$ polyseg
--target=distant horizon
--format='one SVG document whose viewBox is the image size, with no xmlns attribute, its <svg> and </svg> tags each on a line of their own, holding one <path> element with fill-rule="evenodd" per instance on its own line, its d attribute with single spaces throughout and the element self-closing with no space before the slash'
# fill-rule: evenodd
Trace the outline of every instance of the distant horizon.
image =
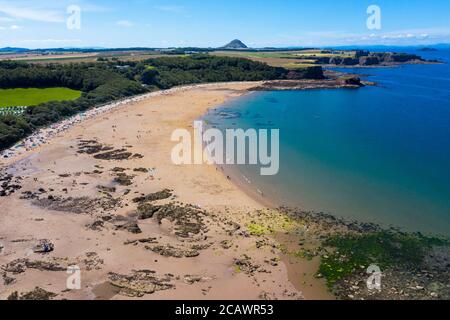
<svg viewBox="0 0 450 320">
<path fill-rule="evenodd" d="M 335 45 L 313 46 L 292 46 L 268 47 L 248 47 L 248 49 L 234 49 L 234 51 L 244 50 L 242 51 L 249 50 L 276 49 L 308 49 L 310 48 L 315 49 L 338 48 L 370 48 L 383 47 L 392 48 L 396 47 L 403 48 L 412 48 L 416 47 L 421 48 L 446 47 L 450 47 L 450 42 L 448 43 L 420 44 L 412 45 L 391 45 L 373 44 Z M 27 50 L 31 51 L 44 50 L 99 50 L 132 49 L 139 49 L 143 50 L 147 49 L 151 50 L 166 49 L 191 48 L 206 49 L 217 50 L 222 48 L 221 46 L 215 47 L 207 47 L 195 46 L 179 47 L 175 46 L 161 47 L 133 46 L 125 47 L 100 47 L 96 46 L 76 47 L 38 47 L 34 48 L 26 47 L 4 46 L 6 47 L 0 47 L 0 50 L 11 49 Z M 226 49 L 232 51 L 233 49 Z"/>
<path fill-rule="evenodd" d="M 51 48 L 79 48 L 92 47 L 115 48 L 143 47 L 150 48 L 187 47 L 213 48 L 223 45 L 238 35 L 251 48 L 275 47 L 279 48 L 294 47 L 379 46 L 428 46 L 440 43 L 450 43 L 450 25 L 448 21 L 450 3 L 445 0 L 436 0 L 425 2 L 417 0 L 400 0 L 396 1 L 382 0 L 341 1 L 323 0 L 317 3 L 301 0 L 286 0 L 281 3 L 265 0 L 214 2 L 194 0 L 130 0 L 126 2 L 114 0 L 0 0 L 0 47 L 14 47 L 34 49 Z"/>
</svg>

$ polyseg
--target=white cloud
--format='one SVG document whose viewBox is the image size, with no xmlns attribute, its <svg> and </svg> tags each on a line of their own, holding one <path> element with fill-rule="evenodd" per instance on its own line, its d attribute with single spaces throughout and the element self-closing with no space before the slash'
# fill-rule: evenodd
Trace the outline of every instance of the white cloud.
<svg viewBox="0 0 450 320">
<path fill-rule="evenodd" d="M 17 20 L 28 20 L 42 22 L 51 22 L 62 23 L 66 21 L 66 10 L 68 6 L 74 4 L 79 6 L 83 12 L 89 12 L 93 13 L 98 12 L 105 12 L 111 10 L 111 8 L 94 4 L 80 0 L 60 0 L 58 1 L 24 0 L 4 1 L 0 0 L 0 13 L 3 13 L 5 16 L 0 17 L 0 22 L 11 22 Z"/>
<path fill-rule="evenodd" d="M 16 20 L 10 17 L 0 17 L 0 22 L 12 22 Z"/>
<path fill-rule="evenodd" d="M 13 31 L 18 30 L 23 28 L 22 26 L 16 25 L 12 25 L 7 27 L 4 26 L 0 26 L 0 30 L 11 30 Z"/>
<path fill-rule="evenodd" d="M 32 6 L 30 2 L 22 2 L 13 4 L 2 1 L 0 3 L 0 12 L 6 15 L 10 18 L 36 21 L 45 22 L 64 22 L 65 20 L 63 15 L 61 11 L 46 9 L 40 7 Z"/>
<path fill-rule="evenodd" d="M 170 5 L 166 5 L 164 6 L 155 6 L 154 8 L 157 10 L 166 12 L 177 13 L 181 13 L 185 10 L 184 9 L 182 6 Z"/>
<path fill-rule="evenodd" d="M 313 32 L 301 30 L 297 33 L 285 34 L 278 34 L 268 43 L 267 38 L 261 40 L 254 46 L 264 46 L 268 45 L 273 46 L 325 46 L 348 45 L 410 45 L 431 44 L 441 42 L 450 42 L 450 27 L 436 27 L 434 28 L 411 29 L 401 30 L 372 32 L 368 33 L 353 33 L 342 31 L 325 31 Z"/>
<path fill-rule="evenodd" d="M 116 24 L 121 27 L 129 28 L 134 26 L 134 23 L 128 20 L 119 20 L 121 21 L 117 21 Z"/>
</svg>

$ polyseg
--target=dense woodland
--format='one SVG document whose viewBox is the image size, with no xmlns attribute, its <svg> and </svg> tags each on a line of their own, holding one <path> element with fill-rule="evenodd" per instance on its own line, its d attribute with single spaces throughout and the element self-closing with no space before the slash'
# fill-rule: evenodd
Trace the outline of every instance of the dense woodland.
<svg viewBox="0 0 450 320">
<path fill-rule="evenodd" d="M 74 101 L 50 102 L 28 108 L 25 114 L 19 117 L 13 116 L 0 116 L 0 150 L 9 147 L 38 128 L 58 121 L 67 117 L 104 103 L 153 90 L 166 89 L 180 85 L 211 82 L 247 81 L 283 79 L 288 77 L 288 71 L 282 68 L 275 68 L 262 63 L 239 58 L 218 57 L 202 54 L 183 57 L 160 57 L 138 62 L 102 61 L 95 63 L 84 63 L 63 65 L 59 64 L 39 65 L 8 61 L 0 62 L 0 88 L 35 88 L 64 87 L 83 91 L 82 97 Z"/>
<path fill-rule="evenodd" d="M 74 101 L 49 102 L 26 109 L 26 113 L 19 117 L 10 115 L 0 117 L 0 149 L 7 148 L 40 127 L 51 124 L 64 118 L 86 110 L 97 105 L 128 96 L 145 92 L 147 90 L 139 83 L 128 79 L 106 66 L 99 64 L 58 65 L 44 66 L 10 62 L 0 62 L 0 88 L 31 88 L 65 87 L 83 91 L 82 97 Z"/>
</svg>

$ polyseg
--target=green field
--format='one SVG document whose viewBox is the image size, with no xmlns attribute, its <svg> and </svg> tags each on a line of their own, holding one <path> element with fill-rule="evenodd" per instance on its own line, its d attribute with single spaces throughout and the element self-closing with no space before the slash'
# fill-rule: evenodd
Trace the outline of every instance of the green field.
<svg viewBox="0 0 450 320">
<path fill-rule="evenodd" d="M 321 65 L 318 60 L 325 57 L 332 58 L 332 57 L 339 58 L 354 58 L 356 53 L 355 51 L 327 51 L 311 49 L 312 50 L 286 51 L 276 51 L 278 52 L 268 51 L 253 52 L 245 51 L 216 51 L 210 54 L 220 56 L 238 57 L 250 59 L 256 61 L 262 62 L 274 67 L 281 67 L 292 70 L 308 68 Z"/>
<path fill-rule="evenodd" d="M 0 89 L 0 107 L 19 106 L 32 106 L 51 101 L 58 101 L 73 100 L 78 99 L 81 95 L 81 91 L 78 91 L 66 88 L 44 88 L 46 89 L 30 88 L 25 89 L 23 88 L 18 88 L 14 89 Z"/>
</svg>

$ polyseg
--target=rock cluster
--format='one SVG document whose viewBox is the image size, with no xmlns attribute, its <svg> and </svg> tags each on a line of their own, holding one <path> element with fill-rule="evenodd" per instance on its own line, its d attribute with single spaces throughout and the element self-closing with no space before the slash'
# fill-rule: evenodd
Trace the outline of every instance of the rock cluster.
<svg viewBox="0 0 450 320">
<path fill-rule="evenodd" d="M 50 292 L 38 287 L 37 287 L 32 291 L 20 294 L 16 291 L 11 294 L 7 299 L 10 300 L 50 300 L 56 297 L 58 295 L 57 294 Z"/>
<path fill-rule="evenodd" d="M 145 270 L 138 270 L 140 271 L 135 271 L 130 275 L 123 275 L 115 273 L 109 273 L 108 277 L 110 284 L 119 289 L 119 294 L 124 295 L 130 297 L 142 297 L 145 295 L 152 294 L 158 291 L 166 290 L 170 289 L 174 287 L 171 283 L 173 279 L 172 275 L 158 276 L 155 271 Z"/>
<path fill-rule="evenodd" d="M 49 195 L 48 197 L 39 197 L 39 194 L 33 193 L 35 194 L 26 193 L 25 197 L 35 198 L 32 202 L 34 205 L 45 208 L 51 210 L 79 214 L 90 214 L 94 212 L 99 209 L 106 211 L 112 210 L 121 204 L 121 200 L 110 197 L 92 198 L 86 197 L 82 197 L 76 198 L 70 197 L 66 198 L 53 196 Z"/>
<path fill-rule="evenodd" d="M 23 187 L 20 184 L 20 183 L 22 179 L 21 177 L 14 177 L 13 175 L 0 172 L 0 197 L 5 197 L 10 195 L 18 190 L 19 190 Z"/>
</svg>

